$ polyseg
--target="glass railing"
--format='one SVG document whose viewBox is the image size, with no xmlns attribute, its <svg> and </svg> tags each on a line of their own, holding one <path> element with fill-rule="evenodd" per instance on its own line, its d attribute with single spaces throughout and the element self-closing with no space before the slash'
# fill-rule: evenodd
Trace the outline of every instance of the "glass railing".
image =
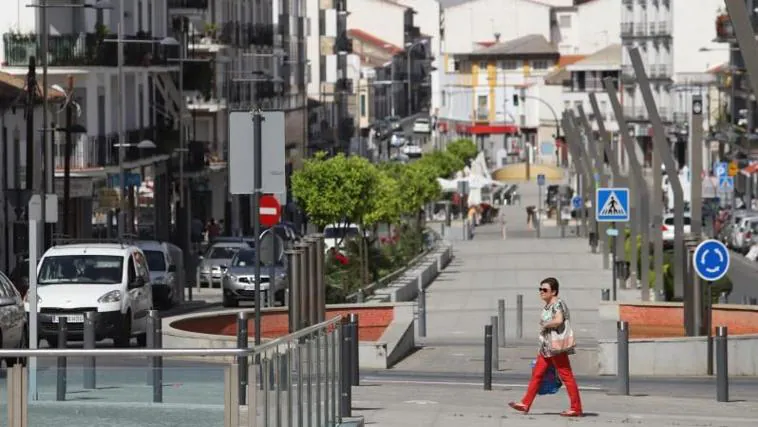
<svg viewBox="0 0 758 427">
<path fill-rule="evenodd" d="M 7 405 L 0 405 L 0 417 L 8 419 L 10 427 L 62 427 L 87 425 L 100 426 L 108 425 L 150 427 L 177 425 L 185 427 L 222 426 L 226 427 L 299 425 L 316 426 L 333 426 L 339 423 L 349 405 L 350 369 L 343 361 L 342 354 L 353 354 L 350 325 L 339 316 L 251 349 L 64 349 L 0 350 L 0 358 L 23 357 L 36 359 L 35 376 L 28 367 L 18 364 L 8 369 L 6 377 L 0 378 L 0 391 Z M 249 418 L 254 412 L 255 420 Z"/>
</svg>

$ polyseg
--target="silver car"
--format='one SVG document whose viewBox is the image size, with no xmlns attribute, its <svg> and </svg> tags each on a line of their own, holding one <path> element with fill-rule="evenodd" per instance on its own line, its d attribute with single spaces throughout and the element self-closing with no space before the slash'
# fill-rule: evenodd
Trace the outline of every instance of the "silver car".
<svg viewBox="0 0 758 427">
<path fill-rule="evenodd" d="M 200 286 L 214 287 L 215 283 L 220 286 L 225 270 L 230 264 L 237 252 L 242 249 L 250 249 L 249 244 L 243 241 L 234 242 L 228 241 L 214 243 L 209 247 L 204 255 L 200 257 L 199 274 L 199 280 Z"/>
<path fill-rule="evenodd" d="M 245 249 L 237 252 L 225 273 L 223 280 L 223 307 L 237 307 L 240 301 L 255 301 L 255 279 L 254 275 L 255 257 L 255 251 L 251 249 Z M 284 306 L 285 292 L 287 285 L 287 275 L 286 268 L 280 264 L 275 266 L 273 281 L 270 276 L 270 266 L 261 264 L 260 277 L 261 299 L 263 304 L 268 301 L 268 292 L 274 292 L 274 300 Z"/>
<path fill-rule="evenodd" d="M 0 272 L 0 341 L 4 349 L 18 349 L 27 347 L 27 337 L 28 337 L 26 316 L 23 299 L 7 276 Z M 19 358 L 6 358 L 5 360 L 8 367 L 12 366 L 17 363 L 25 363 L 25 359 Z"/>
</svg>

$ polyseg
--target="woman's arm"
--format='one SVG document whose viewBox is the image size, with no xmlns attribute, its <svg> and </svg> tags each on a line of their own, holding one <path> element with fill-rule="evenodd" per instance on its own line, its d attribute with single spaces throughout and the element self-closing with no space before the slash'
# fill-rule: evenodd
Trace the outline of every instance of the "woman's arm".
<svg viewBox="0 0 758 427">
<path fill-rule="evenodd" d="M 547 329 L 556 328 L 560 326 L 564 321 L 564 316 L 562 311 L 558 310 L 552 320 L 548 322 L 540 322 L 543 329 Z"/>
</svg>

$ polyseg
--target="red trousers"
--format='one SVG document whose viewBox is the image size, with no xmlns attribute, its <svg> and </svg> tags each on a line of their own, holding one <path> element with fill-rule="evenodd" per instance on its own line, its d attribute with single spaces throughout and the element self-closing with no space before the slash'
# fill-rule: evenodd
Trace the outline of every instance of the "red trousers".
<svg viewBox="0 0 758 427">
<path fill-rule="evenodd" d="M 526 407 L 529 410 L 538 392 L 544 375 L 550 364 L 554 366 L 569 396 L 570 402 L 570 410 L 581 413 L 582 409 L 581 401 L 577 383 L 574 377 L 571 367 L 569 357 L 567 353 L 562 353 L 553 357 L 547 358 L 539 354 L 525 395 L 521 401 Z"/>
</svg>

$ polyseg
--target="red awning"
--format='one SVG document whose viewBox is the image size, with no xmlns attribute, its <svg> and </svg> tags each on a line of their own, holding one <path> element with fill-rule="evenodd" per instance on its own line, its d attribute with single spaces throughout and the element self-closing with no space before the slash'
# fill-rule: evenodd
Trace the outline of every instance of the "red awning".
<svg viewBox="0 0 758 427">
<path fill-rule="evenodd" d="M 754 173 L 758 172 L 758 163 L 754 163 L 742 169 L 742 173 L 748 175 L 754 174 Z"/>
<path fill-rule="evenodd" d="M 466 131 L 466 132 L 474 135 L 497 134 L 515 134 L 519 132 L 519 128 L 514 125 L 468 125 Z"/>
</svg>

